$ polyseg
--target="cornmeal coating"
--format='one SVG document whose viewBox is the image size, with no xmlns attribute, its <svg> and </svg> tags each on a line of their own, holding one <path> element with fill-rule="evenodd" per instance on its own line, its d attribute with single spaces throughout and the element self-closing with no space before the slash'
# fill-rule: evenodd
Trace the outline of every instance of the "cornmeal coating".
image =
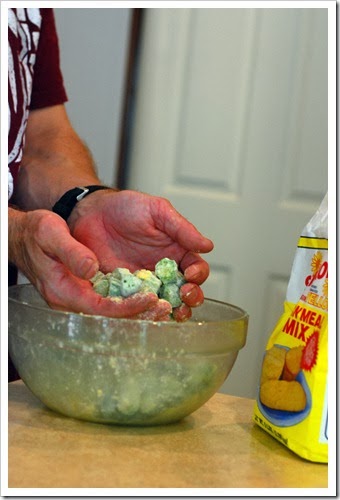
<svg viewBox="0 0 340 500">
<path fill-rule="evenodd" d="M 142 280 L 140 279 L 136 276 L 130 273 L 131 274 L 127 274 L 123 275 L 121 282 L 121 294 L 123 297 L 127 297 L 131 295 L 140 291 L 142 286 Z"/>
<path fill-rule="evenodd" d="M 168 301 L 173 308 L 179 307 L 182 303 L 180 296 L 180 288 L 186 281 L 183 274 L 179 270 L 176 261 L 166 258 L 164 258 L 157 262 L 154 271 L 143 269 L 131 273 L 129 269 L 125 268 L 115 268 L 112 272 L 105 274 L 99 270 L 91 280 L 95 291 L 104 297 L 127 297 L 137 292 L 144 293 L 151 292 L 157 294 L 159 298 Z"/>
<path fill-rule="evenodd" d="M 154 272 L 153 272 L 149 270 L 142 269 L 144 270 L 139 270 L 134 273 L 135 277 L 136 276 L 143 281 L 142 282 L 141 291 L 150 292 L 152 292 L 158 295 L 160 289 L 162 284 L 161 280 L 156 276 Z"/>
<path fill-rule="evenodd" d="M 164 258 L 158 262 L 155 267 L 155 273 L 157 277 L 161 280 L 163 284 L 176 283 L 178 278 L 178 269 L 177 264 L 175 261 L 168 258 Z"/>
<path fill-rule="evenodd" d="M 180 297 L 180 289 L 177 285 L 176 283 L 171 283 L 167 284 L 163 284 L 160 290 L 159 296 L 165 300 L 167 300 L 171 304 L 173 308 L 178 307 L 181 305 L 182 301 Z"/>
</svg>

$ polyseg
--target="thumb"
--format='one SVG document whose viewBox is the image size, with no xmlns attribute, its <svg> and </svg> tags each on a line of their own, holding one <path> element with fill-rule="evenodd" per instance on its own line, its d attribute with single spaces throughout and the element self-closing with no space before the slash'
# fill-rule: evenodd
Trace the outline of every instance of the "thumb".
<svg viewBox="0 0 340 500">
<path fill-rule="evenodd" d="M 43 249 L 45 253 L 61 262 L 76 276 L 82 279 L 89 279 L 95 275 L 99 268 L 99 263 L 95 254 L 88 248 L 73 238 L 66 224 L 58 224 L 60 225 L 51 226 L 49 237 L 44 240 L 45 242 Z"/>
</svg>

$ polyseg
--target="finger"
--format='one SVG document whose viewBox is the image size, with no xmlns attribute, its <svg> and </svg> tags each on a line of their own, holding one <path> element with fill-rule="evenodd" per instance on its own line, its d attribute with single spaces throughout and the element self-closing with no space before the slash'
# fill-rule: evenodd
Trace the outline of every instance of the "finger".
<svg viewBox="0 0 340 500">
<path fill-rule="evenodd" d="M 200 285 L 208 278 L 210 270 L 209 265 L 201 256 L 195 253 L 191 252 L 187 252 L 181 261 L 180 266 L 184 274 L 184 276 L 187 282 L 191 282 Z"/>
<path fill-rule="evenodd" d="M 132 296 L 125 298 L 117 297 L 105 298 L 96 293 L 92 288 L 91 284 L 71 276 L 65 278 L 60 285 L 52 288 L 49 285 L 42 290 L 43 295 L 52 308 L 61 310 L 94 315 L 99 315 L 118 318 L 128 318 L 144 312 L 153 307 L 158 301 L 157 295 L 152 293 L 137 293 Z"/>
<path fill-rule="evenodd" d="M 180 291 L 180 295 L 181 299 L 187 306 L 192 307 L 197 307 L 203 303 L 204 301 L 204 296 L 203 292 L 199 286 L 193 283 L 186 283 L 181 287 Z"/>
<path fill-rule="evenodd" d="M 171 317 L 172 309 L 171 304 L 167 301 L 160 299 L 155 305 L 151 307 L 146 311 L 137 315 L 135 319 L 141 319 L 155 321 L 169 321 Z"/>
<path fill-rule="evenodd" d="M 155 209 L 154 220 L 156 226 L 170 236 L 170 237 L 184 248 L 188 250 L 192 250 L 198 253 L 206 253 L 211 251 L 214 246 L 213 242 L 200 233 L 195 226 L 180 214 L 167 199 L 158 198 L 158 203 L 150 207 Z"/>
<path fill-rule="evenodd" d="M 150 309 L 151 311 L 158 300 L 158 298 L 154 293 L 147 294 L 141 293 L 125 298 L 101 298 L 89 311 L 90 314 L 96 314 L 118 318 L 132 318 L 140 314 L 146 314 Z"/>
<path fill-rule="evenodd" d="M 173 315 L 174 319 L 178 322 L 182 322 L 186 321 L 191 318 L 192 314 L 192 312 L 190 307 L 183 303 L 182 305 L 178 307 L 173 309 Z"/>
</svg>

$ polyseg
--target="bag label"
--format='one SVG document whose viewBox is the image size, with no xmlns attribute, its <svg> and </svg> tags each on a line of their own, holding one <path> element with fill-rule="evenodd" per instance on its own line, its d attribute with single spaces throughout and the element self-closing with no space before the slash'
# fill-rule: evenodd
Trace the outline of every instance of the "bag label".
<svg viewBox="0 0 340 500">
<path fill-rule="evenodd" d="M 328 462 L 328 410 L 327 387 L 328 363 L 328 240 L 325 236 L 328 211 L 326 197 L 316 214 L 307 225 L 299 239 L 293 264 L 282 315 L 269 338 L 263 357 L 259 388 L 253 416 L 254 422 L 295 453 L 311 461 Z"/>
</svg>

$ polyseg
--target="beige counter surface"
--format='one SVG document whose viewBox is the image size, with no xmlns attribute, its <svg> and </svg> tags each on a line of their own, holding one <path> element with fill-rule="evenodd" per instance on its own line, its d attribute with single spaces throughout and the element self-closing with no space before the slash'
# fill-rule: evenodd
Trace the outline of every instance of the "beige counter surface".
<svg viewBox="0 0 340 500">
<path fill-rule="evenodd" d="M 179 423 L 167 426 L 144 428 L 114 426 L 84 422 L 62 416 L 49 410 L 35 398 L 21 381 L 9 383 L 9 427 L 8 488 L 327 488 L 328 465 L 310 463 L 298 457 L 258 427 L 252 423 L 253 400 L 221 394 L 217 394 L 200 409 Z"/>
</svg>

